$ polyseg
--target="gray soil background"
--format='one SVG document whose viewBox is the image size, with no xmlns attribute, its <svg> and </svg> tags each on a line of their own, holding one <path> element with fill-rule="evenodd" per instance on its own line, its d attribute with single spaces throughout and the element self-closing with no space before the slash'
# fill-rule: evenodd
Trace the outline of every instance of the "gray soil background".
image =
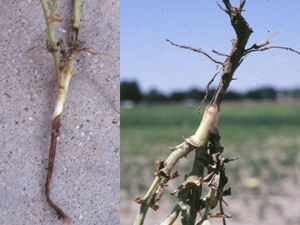
<svg viewBox="0 0 300 225">
<path fill-rule="evenodd" d="M 45 196 L 45 184 L 52 116 L 55 103 L 57 82 L 52 55 L 41 48 L 36 48 L 28 52 L 25 51 L 35 46 L 45 46 L 45 30 L 46 26 L 40 2 L 35 0 L 18 0 L 14 1 L 2 0 L 0 4 L 0 130 L 0 225 L 67 224 L 58 219 L 54 210 L 47 204 Z M 51 196 L 54 202 L 66 212 L 75 224 L 103 224 L 114 225 L 120 223 L 119 214 L 120 184 L 119 161 L 119 130 L 120 126 L 119 117 L 119 60 L 105 55 L 92 55 L 83 51 L 79 56 L 76 65 L 76 71 L 71 80 L 68 96 L 62 116 L 61 136 L 58 142 L 54 172 L 51 187 Z M 79 39 L 86 42 L 86 46 L 98 52 L 106 52 L 119 57 L 119 9 L 120 5 L 118 0 L 83 0 Z M 57 38 L 66 36 L 70 28 L 72 1 L 67 0 L 62 2 L 58 13 L 64 16 L 64 22 L 55 24 Z"/>
</svg>

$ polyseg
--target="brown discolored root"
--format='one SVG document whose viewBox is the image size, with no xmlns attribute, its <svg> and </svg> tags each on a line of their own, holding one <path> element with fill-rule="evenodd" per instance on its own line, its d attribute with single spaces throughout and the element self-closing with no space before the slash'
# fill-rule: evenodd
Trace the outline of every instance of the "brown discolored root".
<svg viewBox="0 0 300 225">
<path fill-rule="evenodd" d="M 59 137 L 60 133 L 59 129 L 60 127 L 60 121 L 61 113 L 54 118 L 52 123 L 51 138 L 51 142 L 49 152 L 48 165 L 46 182 L 45 187 L 45 193 L 47 201 L 54 210 L 55 210 L 57 214 L 59 219 L 61 219 L 65 220 L 69 223 L 71 223 L 71 221 L 69 217 L 51 200 L 50 195 L 50 186 L 53 173 L 55 156 L 56 152 L 57 138 Z"/>
</svg>

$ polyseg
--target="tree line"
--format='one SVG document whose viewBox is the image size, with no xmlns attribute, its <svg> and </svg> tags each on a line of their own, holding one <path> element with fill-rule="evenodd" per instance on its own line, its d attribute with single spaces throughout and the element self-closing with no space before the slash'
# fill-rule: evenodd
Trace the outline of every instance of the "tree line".
<svg viewBox="0 0 300 225">
<path fill-rule="evenodd" d="M 157 103 L 178 102 L 182 102 L 188 100 L 194 100 L 199 101 L 203 99 L 206 94 L 206 90 L 197 89 L 195 88 L 185 91 L 175 91 L 168 95 L 163 94 L 163 93 L 156 89 L 152 89 L 147 93 L 142 93 L 136 81 L 122 81 L 120 87 L 120 91 L 121 101 L 131 100 L 135 103 L 138 103 L 142 101 L 145 101 L 149 103 Z M 225 96 L 225 100 L 229 101 L 250 100 L 278 100 L 279 98 L 284 99 L 293 99 L 300 98 L 300 89 L 287 90 L 283 91 L 279 91 L 271 87 L 265 87 L 251 90 L 245 93 L 241 93 L 233 91 L 228 91 Z M 216 89 L 211 88 L 208 93 L 208 98 L 212 97 Z"/>
</svg>

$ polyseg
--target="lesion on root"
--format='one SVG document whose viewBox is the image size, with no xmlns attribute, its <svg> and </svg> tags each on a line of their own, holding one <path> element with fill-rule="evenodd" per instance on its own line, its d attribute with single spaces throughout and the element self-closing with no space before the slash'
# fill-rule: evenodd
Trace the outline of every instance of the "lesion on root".
<svg viewBox="0 0 300 225">
<path fill-rule="evenodd" d="M 59 137 L 60 133 L 59 129 L 60 127 L 60 121 L 61 115 L 57 115 L 53 120 L 52 124 L 51 137 L 51 141 L 49 153 L 48 164 L 47 175 L 45 187 L 45 193 L 47 201 L 51 207 L 55 210 L 57 214 L 59 219 L 63 219 L 67 221 L 68 223 L 72 223 L 69 217 L 53 202 L 50 196 L 50 186 L 52 178 L 53 171 L 56 152 L 57 138 Z"/>
</svg>

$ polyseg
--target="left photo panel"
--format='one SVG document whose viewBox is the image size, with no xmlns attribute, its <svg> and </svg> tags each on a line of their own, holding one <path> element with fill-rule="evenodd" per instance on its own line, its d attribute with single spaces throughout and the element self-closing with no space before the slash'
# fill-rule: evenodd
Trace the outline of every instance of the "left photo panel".
<svg viewBox="0 0 300 225">
<path fill-rule="evenodd" d="M 5 0 L 0 3 L 0 114 L 0 224 L 6 225 L 15 224 L 46 225 L 73 224 L 90 225 L 95 224 L 120 225 L 120 23 L 120 0 L 107 1 L 77 0 L 64 1 L 54 0 L 39 0 L 9 1 Z"/>
</svg>

